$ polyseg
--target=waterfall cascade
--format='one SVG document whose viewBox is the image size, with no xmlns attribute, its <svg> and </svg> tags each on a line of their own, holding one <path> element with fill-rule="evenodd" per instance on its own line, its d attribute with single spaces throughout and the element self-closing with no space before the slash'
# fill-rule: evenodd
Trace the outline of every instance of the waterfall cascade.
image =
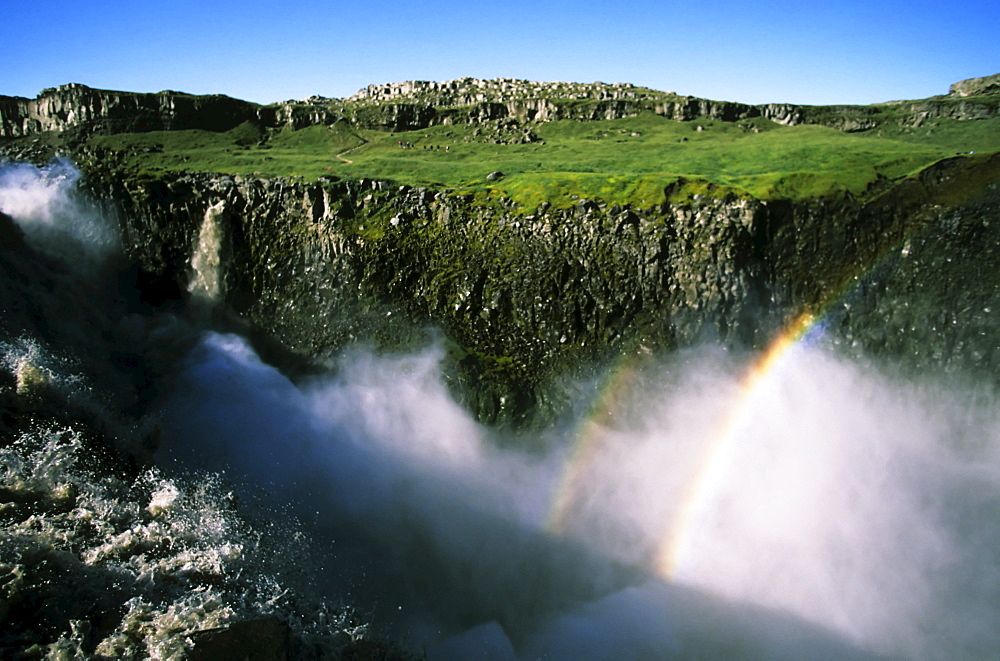
<svg viewBox="0 0 1000 661">
<path fill-rule="evenodd" d="M 224 236 L 223 221 L 225 210 L 225 201 L 220 201 L 206 210 L 195 248 L 190 261 L 191 275 L 188 285 L 188 290 L 194 300 L 204 304 L 213 304 L 221 300 L 226 292 L 222 269 L 223 263 L 223 242 Z"/>
</svg>

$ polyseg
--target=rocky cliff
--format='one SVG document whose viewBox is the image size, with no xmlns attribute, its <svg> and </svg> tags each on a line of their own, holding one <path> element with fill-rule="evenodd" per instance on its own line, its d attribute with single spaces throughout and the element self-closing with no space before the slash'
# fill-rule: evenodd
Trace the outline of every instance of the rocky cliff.
<svg viewBox="0 0 1000 661">
<path fill-rule="evenodd" d="M 149 94 L 100 90 L 77 84 L 70 84 L 44 90 L 34 99 L 0 96 L 0 137 L 19 137 L 47 131 L 64 131 L 70 129 L 108 133 L 132 131 L 173 130 L 197 128 L 216 131 L 228 130 L 245 121 L 257 121 L 259 117 L 257 105 L 220 95 L 198 96 L 170 91 Z"/>
<path fill-rule="evenodd" d="M 806 106 L 782 103 L 752 105 L 726 101 L 717 101 L 653 90 L 628 84 L 541 82 L 512 79 L 483 80 L 468 78 L 446 82 L 414 81 L 369 86 L 344 100 L 343 114 L 359 125 L 402 130 L 423 128 L 431 125 L 509 119 L 523 123 L 562 120 L 590 120 L 615 119 L 650 112 L 679 121 L 689 121 L 700 118 L 729 121 L 763 118 L 785 125 L 817 124 L 847 131 L 862 131 L 888 125 L 918 126 L 925 120 L 943 117 L 968 120 L 1000 116 L 996 100 L 977 98 L 993 89 L 987 82 L 993 77 L 955 84 L 951 96 L 914 101 L 901 101 L 869 106 Z"/>
<path fill-rule="evenodd" d="M 1000 74 L 995 74 L 985 77 L 973 78 L 960 81 L 951 85 L 949 92 L 950 96 L 966 97 L 987 95 L 1000 93 Z"/>
<path fill-rule="evenodd" d="M 1000 359 L 992 328 L 1000 322 L 1000 288 L 976 275 L 977 265 L 991 262 L 999 241 L 1000 157 L 946 160 L 864 205 L 847 198 L 799 204 L 701 196 L 688 202 L 638 209 L 581 199 L 572 209 L 525 211 L 506 199 L 488 200 L 371 180 L 315 182 L 176 174 L 154 179 L 91 176 L 93 190 L 117 206 L 124 221 L 129 254 L 159 287 L 191 293 L 199 238 L 208 222 L 217 224 L 221 237 L 213 246 L 220 284 L 207 304 L 232 310 L 301 356 L 321 357 L 362 339 L 391 347 L 426 337 L 425 328 L 442 329 L 450 339 L 452 374 L 471 407 L 486 421 L 524 422 L 558 413 L 563 395 L 552 385 L 614 356 L 680 348 L 706 340 L 737 348 L 764 347 L 782 324 L 805 309 L 827 317 L 826 326 L 847 349 L 881 354 L 921 367 L 981 370 Z"/>
<path fill-rule="evenodd" d="M 920 126 L 924 121 L 943 117 L 970 120 L 1000 117 L 1000 104 L 989 93 L 997 87 L 990 77 L 955 84 L 951 95 L 916 101 L 902 101 L 869 106 L 804 106 L 781 103 L 754 105 L 684 96 L 621 83 L 611 84 L 541 83 L 514 79 L 482 80 L 470 78 L 440 83 L 421 81 L 373 85 L 344 100 L 318 97 L 261 106 L 220 95 L 197 96 L 178 92 L 140 93 L 99 90 L 75 83 L 45 90 L 34 99 L 0 96 L 0 138 L 16 138 L 45 132 L 73 130 L 83 134 L 186 129 L 225 131 L 247 121 L 266 128 L 302 128 L 314 125 L 331 125 L 343 119 L 358 127 L 398 131 L 461 123 L 504 122 L 517 123 L 513 141 L 532 141 L 531 124 L 560 120 L 610 120 L 651 112 L 682 122 L 700 118 L 729 121 L 763 118 L 785 125 L 819 124 L 847 131 L 864 131 L 883 126 Z"/>
<path fill-rule="evenodd" d="M 844 345 L 922 364 L 974 369 L 994 364 L 996 349 L 989 329 L 1000 321 L 998 293 L 967 264 L 990 264 L 995 238 L 1000 157 L 966 156 L 939 163 L 861 202 L 846 196 L 799 202 L 742 199 L 710 190 L 685 201 L 640 208 L 582 199 L 569 209 L 525 209 L 506 198 L 402 186 L 383 181 L 322 178 L 316 182 L 173 172 L 150 176 L 115 167 L 110 154 L 84 151 L 88 185 L 123 219 L 128 257 L 138 264 L 150 300 L 185 299 L 197 306 L 232 311 L 294 353 L 311 359 L 330 355 L 353 341 L 371 341 L 387 348 L 424 340 L 438 328 L 448 337 L 454 383 L 484 421 L 521 421 L 559 411 L 561 395 L 551 385 L 620 354 L 687 347 L 705 339 L 744 348 L 765 346 L 778 328 L 803 309 L 822 315 Z M 542 83 L 467 80 L 373 86 L 344 101 L 319 97 L 263 107 L 223 97 L 106 92 L 75 85 L 47 90 L 35 100 L 0 98 L 0 128 L 7 137 L 40 131 L 106 131 L 199 128 L 222 131 L 248 121 L 264 127 L 298 127 L 342 121 L 399 129 L 462 121 L 493 125 L 510 141 L 533 141 L 532 123 L 560 119 L 603 119 L 650 111 L 680 120 L 702 117 L 731 121 L 762 116 L 786 124 L 812 122 L 865 131 L 888 121 L 917 124 L 933 117 L 986 118 L 998 115 L 997 97 L 972 94 L 991 85 L 989 78 L 958 86 L 950 97 L 863 107 L 752 106 L 679 96 L 627 85 Z"/>
<path fill-rule="evenodd" d="M 354 418 L 380 425 L 372 411 L 350 406 L 344 420 L 312 437 L 318 419 L 297 420 L 297 405 L 273 407 L 293 385 L 267 365 L 245 372 L 220 354 L 208 354 L 209 373 L 184 378 L 208 328 L 247 334 L 265 361 L 294 376 L 358 343 L 393 352 L 437 341 L 444 349 L 444 372 L 457 398 L 483 422 L 525 428 L 591 406 L 594 384 L 609 365 L 639 366 L 705 345 L 752 359 L 800 318 L 815 320 L 810 340 L 879 368 L 974 380 L 976 402 L 955 415 L 992 420 L 1000 359 L 1000 153 L 948 158 L 898 181 L 883 180 L 860 200 L 846 194 L 803 201 L 750 199 L 681 180 L 664 192 L 665 203 L 637 208 L 577 197 L 570 208 L 522 207 L 493 188 L 467 194 L 366 179 L 286 179 L 129 169 L 113 151 L 70 140 L 102 219 L 118 219 L 125 254 L 89 260 L 84 240 L 49 256 L 45 240 L 33 245 L 21 225 L 0 212 L 0 465 L 4 470 L 0 566 L 0 656 L 211 658 L 410 658 L 390 642 L 372 641 L 353 611 L 330 597 L 357 599 L 380 618 L 408 612 L 394 596 L 418 587 L 420 605 L 453 593 L 461 631 L 482 621 L 501 627 L 508 612 L 553 613 L 565 597 L 534 579 L 556 576 L 575 618 L 594 575 L 602 586 L 619 568 L 602 557 L 593 563 L 550 526 L 509 561 L 478 563 L 481 549 L 535 538 L 478 506 L 507 492 L 464 489 L 499 466 L 499 481 L 510 479 L 509 465 L 489 463 L 455 481 L 425 465 L 379 487 L 387 454 L 359 463 L 340 436 L 366 451 L 379 445 L 352 427 Z M 353 107 L 322 97 L 263 108 L 221 97 L 122 95 L 73 86 L 45 92 L 36 100 L 0 99 L 4 134 L 199 128 L 221 131 L 247 121 L 272 128 L 347 121 L 399 127 L 449 121 L 494 122 L 511 139 L 532 140 L 530 122 L 619 116 L 653 107 L 678 118 L 764 116 L 789 123 L 816 116 L 845 130 L 864 130 L 891 121 L 995 116 L 996 101 L 976 95 L 992 82 L 964 85 L 948 99 L 861 108 L 752 107 L 652 94 L 629 86 L 594 86 L 589 98 L 459 98 L 448 107 L 403 94 L 442 92 L 430 86 L 371 91 L 373 102 Z M 232 456 L 260 462 L 269 479 L 242 497 L 216 476 L 176 479 L 152 466 L 152 449 L 166 436 L 164 401 L 173 401 L 175 439 L 199 427 L 196 399 L 220 415 L 202 434 L 232 434 Z M 982 480 L 984 463 L 957 473 L 950 453 L 944 472 L 932 467 L 939 490 L 900 493 L 945 501 L 967 488 L 975 505 L 952 516 L 973 549 L 970 576 L 995 560 L 995 542 L 966 516 L 996 502 Z M 254 512 L 263 493 L 300 480 L 308 492 L 305 512 L 336 521 L 335 496 L 364 504 L 359 519 L 332 541 L 305 542 L 290 506 Z M 855 456 L 872 456 L 878 503 L 884 502 L 884 449 L 910 479 L 905 447 L 926 448 L 903 413 L 886 424 L 903 428 L 899 447 L 862 438 Z M 290 467 L 322 464 L 322 472 L 273 470 L 276 453 L 295 457 Z M 414 528 L 376 543 L 372 531 L 396 520 Z M 418 581 L 395 571 L 394 558 L 419 558 Z M 491 604 L 498 582 L 519 571 L 527 577 Z M 342 473 L 362 473 L 317 500 L 313 485 L 336 483 Z M 344 572 L 348 598 L 323 581 L 326 571 Z M 985 435 L 955 436 L 962 452 L 996 427 L 972 422 Z M 686 371 L 670 361 L 655 371 L 660 384 Z M 410 404 L 401 417 L 438 417 L 442 411 Z M 422 512 L 443 512 L 456 526 L 426 525 Z M 404 425 L 399 448 L 428 443 Z M 451 554 L 455 534 L 462 536 L 474 560 Z M 370 516 L 384 489 L 391 517 Z M 534 471 L 510 488 L 540 482 L 547 502 L 550 490 Z M 966 612 L 997 602 L 988 587 Z M 70 215 L 74 229 L 86 224 L 89 203 Z M 528 434 L 534 466 L 545 434 Z M 612 536 L 632 543 L 631 528 L 613 523 Z M 208 457 L 219 449 L 196 441 L 194 452 Z M 436 435 L 456 419 L 445 416 L 427 433 Z M 859 400 L 872 395 L 867 381 L 857 379 Z M 745 623 L 748 612 L 737 608 L 730 619 Z M 450 508 L 467 499 L 472 515 Z M 820 398 L 836 401 L 824 379 Z M 329 458 L 308 445 L 336 448 Z M 268 415 L 237 420 L 258 407 Z M 829 493 L 844 491 L 838 472 Z M 658 462 L 650 481 L 664 481 Z M 380 593 L 383 581 L 401 591 Z"/>
</svg>

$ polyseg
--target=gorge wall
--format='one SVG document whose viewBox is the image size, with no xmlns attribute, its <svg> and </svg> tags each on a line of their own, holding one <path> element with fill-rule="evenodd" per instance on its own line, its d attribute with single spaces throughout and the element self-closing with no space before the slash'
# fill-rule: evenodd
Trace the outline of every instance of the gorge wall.
<svg viewBox="0 0 1000 661">
<path fill-rule="evenodd" d="M 305 182 L 171 173 L 152 179 L 92 174 L 88 182 L 97 196 L 114 204 L 124 225 L 128 253 L 161 291 L 188 292 L 194 277 L 193 258 L 206 223 L 217 223 L 220 233 L 213 249 L 219 285 L 208 304 L 232 310 L 297 354 L 312 358 L 329 356 L 353 341 L 369 341 L 389 349 L 428 339 L 428 329 L 442 329 L 449 339 L 452 373 L 469 406 L 485 421 L 525 423 L 531 415 L 556 415 L 563 399 L 554 385 L 614 357 L 687 347 L 706 341 L 743 349 L 764 347 L 781 326 L 804 309 L 826 317 L 825 326 L 849 350 L 866 351 L 924 367 L 982 370 L 1000 358 L 991 331 L 1000 320 L 1000 290 L 979 272 L 992 267 L 1000 240 L 997 218 L 1000 156 L 943 161 L 864 205 L 848 197 L 800 203 L 705 197 L 641 210 L 581 199 L 572 209 L 521 209 L 505 198 L 487 200 L 370 180 Z"/>
<path fill-rule="evenodd" d="M 533 141 L 532 125 L 559 119 L 610 119 L 649 111 L 678 120 L 764 118 L 784 124 L 818 123 L 849 131 L 873 129 L 887 122 L 915 126 L 938 117 L 987 118 L 1000 114 L 990 77 L 955 84 L 949 96 L 871 106 L 812 107 L 777 104 L 757 106 L 692 98 L 623 84 L 534 83 L 520 80 L 421 82 L 371 86 L 347 99 L 312 98 L 262 106 L 220 96 L 111 92 L 73 84 L 43 91 L 35 100 L 0 96 L 0 137 L 39 136 L 31 141 L 9 141 L 14 153 L 45 153 L 43 134 L 63 132 L 62 143 L 78 153 L 93 194 L 114 210 L 123 223 L 128 257 L 138 263 L 151 300 L 192 299 L 199 306 L 232 311 L 294 353 L 310 359 L 332 355 L 351 342 L 368 341 L 387 348 L 406 346 L 442 330 L 447 337 L 455 387 L 484 421 L 525 421 L 530 412 L 555 413 L 561 397 L 551 385 L 623 354 L 683 348 L 705 340 L 748 349 L 764 347 L 779 328 L 802 309 L 822 315 L 846 346 L 930 365 L 991 366 L 996 349 L 988 331 L 1000 310 L 997 293 L 975 270 L 992 264 L 997 203 L 998 157 L 965 156 L 940 162 L 916 176 L 890 185 L 865 204 L 847 195 L 792 203 L 707 194 L 650 208 L 630 208 L 582 198 L 570 209 L 524 209 L 508 199 L 400 186 L 387 181 L 322 179 L 316 182 L 180 173 L 142 175 L 116 166 L 112 154 L 73 142 L 72 135 L 192 128 L 222 132 L 247 122 L 276 129 L 346 121 L 358 126 L 398 130 L 461 122 L 503 125 L 505 141 Z M 213 284 L 193 294 L 196 278 Z"/>
<path fill-rule="evenodd" d="M 863 202 L 845 193 L 803 201 L 751 199 L 679 181 L 662 196 L 672 202 L 641 208 L 575 198 L 573 206 L 525 208 L 489 189 L 468 195 L 369 179 L 287 179 L 135 170 L 108 150 L 87 147 L 75 132 L 194 127 L 218 130 L 247 121 L 292 126 L 337 121 L 339 102 L 319 98 L 264 108 L 219 97 L 204 121 L 191 105 L 210 101 L 171 93 L 120 98 L 74 86 L 42 93 L 48 104 L 0 98 L 12 131 L 62 130 L 83 173 L 60 161 L 40 169 L 5 162 L 9 171 L 31 170 L 64 224 L 54 235 L 41 216 L 0 212 L 0 464 L 5 470 L 0 591 L 1 655 L 101 657 L 216 658 L 258 653 L 262 658 L 411 658 L 390 641 L 373 640 L 346 600 L 355 600 L 375 623 L 412 622 L 449 639 L 414 658 L 466 658 L 446 646 L 459 638 L 481 653 L 480 639 L 517 643 L 519 658 L 543 658 L 551 623 L 569 621 L 564 658 L 581 658 L 601 643 L 609 656 L 719 652 L 749 643 L 748 656 L 771 657 L 796 636 L 805 641 L 800 657 L 848 657 L 854 640 L 892 656 L 991 655 L 1000 644 L 992 633 L 997 571 L 995 438 L 1000 348 L 1000 154 L 964 154 L 869 190 Z M 667 592 L 675 574 L 663 570 L 665 503 L 691 503 L 674 472 L 690 443 L 719 449 L 719 421 L 752 410 L 757 420 L 727 460 L 743 474 L 722 499 L 766 516 L 717 516 L 722 533 L 699 556 L 705 585 L 727 598 L 706 609 L 699 593 Z M 378 101 L 357 121 L 424 122 L 558 112 L 629 113 L 650 100 L 629 86 L 609 86 L 584 104 L 532 99 L 444 108 L 418 98 Z M 805 354 L 773 399 L 745 399 L 746 372 L 809 318 Z M 596 390 L 632 371 L 632 391 L 686 391 L 653 417 L 602 416 L 609 400 Z M 735 594 L 769 595 L 777 583 L 797 586 L 759 613 L 715 589 L 736 573 L 760 575 Z M 985 83 L 960 87 L 971 97 L 912 107 L 922 112 L 995 112 L 974 96 Z M 49 163 L 41 137 L 0 144 L 0 152 Z M 200 476 L 167 475 L 187 443 Z M 630 624 L 621 637 L 605 636 L 600 625 L 611 608 Z M 883 122 L 878 108 L 847 116 L 827 109 L 829 121 Z M 721 351 L 735 357 L 722 380 L 705 375 Z M 819 630 L 849 612 L 862 627 Z M 786 545 L 788 538 L 829 540 L 824 547 Z M 694 101 L 697 113 L 728 112 L 723 105 Z M 863 547 L 873 562 L 840 566 Z M 241 470 L 261 479 L 235 492 Z M 957 447 L 941 454 L 923 432 Z M 28 190 L 16 176 L 0 189 Z M 51 100 L 78 94 L 78 107 Z M 490 426 L 477 426 L 455 400 Z M 549 435 L 568 428 L 565 444 Z"/>
</svg>

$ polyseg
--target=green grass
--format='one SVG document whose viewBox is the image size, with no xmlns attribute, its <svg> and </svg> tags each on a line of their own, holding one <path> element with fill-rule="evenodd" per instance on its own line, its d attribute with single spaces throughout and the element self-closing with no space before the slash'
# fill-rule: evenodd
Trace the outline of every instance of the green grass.
<svg viewBox="0 0 1000 661">
<path fill-rule="evenodd" d="M 492 144 L 489 128 L 463 124 L 396 133 L 352 129 L 344 123 L 264 134 L 249 124 L 228 132 L 180 131 L 94 137 L 91 142 L 113 149 L 125 150 L 134 166 L 147 170 L 187 170 L 316 178 L 323 175 L 382 178 L 412 185 L 426 185 L 515 199 L 528 212 L 545 202 L 555 206 L 568 206 L 583 198 L 645 206 L 702 194 L 798 199 L 845 194 L 863 196 L 875 182 L 901 178 L 954 153 L 1000 151 L 1000 120 L 961 121 L 940 119 L 919 128 L 888 127 L 863 133 L 846 133 L 820 126 L 784 127 L 762 119 L 734 123 L 709 120 L 680 123 L 646 112 L 630 119 L 589 122 L 561 121 L 537 125 L 534 130 L 542 142 L 523 144 Z M 502 171 L 505 177 L 487 184 L 487 173 Z M 401 150 L 399 142 L 415 145 Z"/>
<path fill-rule="evenodd" d="M 182 170 L 216 172 L 231 174 L 258 174 L 266 176 L 299 176 L 310 179 L 334 172 L 332 165 L 341 163 L 335 155 L 364 144 L 364 140 L 340 124 L 333 127 L 313 126 L 295 131 L 282 131 L 265 140 L 266 134 L 251 125 L 244 124 L 230 131 L 221 133 L 198 130 L 162 131 L 96 136 L 90 139 L 94 145 L 129 152 L 132 164 L 145 170 Z"/>
</svg>

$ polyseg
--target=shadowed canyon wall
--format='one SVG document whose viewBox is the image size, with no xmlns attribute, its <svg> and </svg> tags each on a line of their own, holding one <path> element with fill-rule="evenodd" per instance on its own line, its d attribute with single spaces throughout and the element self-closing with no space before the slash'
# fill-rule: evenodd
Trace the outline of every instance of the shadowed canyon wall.
<svg viewBox="0 0 1000 661">
<path fill-rule="evenodd" d="M 458 382 L 471 387 L 469 403 L 484 421 L 519 421 L 531 411 L 557 411 L 559 396 L 546 386 L 556 377 L 627 352 L 680 348 L 709 340 L 744 349 L 763 347 L 787 319 L 805 310 L 828 316 L 826 323 L 847 346 L 924 366 L 970 369 L 993 364 L 996 348 L 986 331 L 999 321 L 1000 296 L 978 270 L 990 264 L 1000 237 L 995 183 L 1000 158 L 946 160 L 863 205 L 847 197 L 801 203 L 705 197 L 641 210 L 581 199 L 573 208 L 524 210 L 507 199 L 486 200 L 371 180 L 302 182 L 221 176 L 176 174 L 149 179 L 91 176 L 89 183 L 96 196 L 112 204 L 125 225 L 126 252 L 153 281 L 187 293 L 195 276 L 194 256 L 208 220 L 219 225 L 212 261 L 220 284 L 207 304 L 234 311 L 296 353 L 313 358 L 330 356 L 351 341 L 368 340 L 392 348 L 425 336 L 425 328 L 443 329 L 450 338 Z"/>
</svg>

